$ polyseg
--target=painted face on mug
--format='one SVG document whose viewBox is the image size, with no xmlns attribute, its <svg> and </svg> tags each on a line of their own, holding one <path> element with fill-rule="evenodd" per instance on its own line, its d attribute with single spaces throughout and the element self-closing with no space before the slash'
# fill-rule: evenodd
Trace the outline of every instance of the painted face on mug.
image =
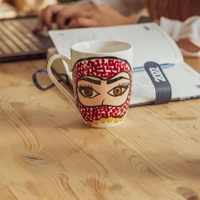
<svg viewBox="0 0 200 200">
<path fill-rule="evenodd" d="M 130 66 L 128 62 L 114 57 L 98 58 L 90 58 L 78 61 L 74 66 L 73 73 L 73 78 L 75 83 L 74 88 L 76 101 L 78 107 L 81 112 L 82 117 L 89 123 L 111 121 L 115 120 L 117 124 L 117 122 L 123 119 L 123 117 L 126 113 L 130 100 L 132 81 L 132 71 Z"/>
<path fill-rule="evenodd" d="M 78 81 L 77 88 L 78 98 L 81 104 L 85 106 L 92 107 L 102 105 L 117 107 L 117 106 L 121 106 L 126 102 L 128 95 L 130 87 L 130 78 L 128 73 L 126 72 L 121 72 L 117 74 L 117 75 L 107 79 L 103 79 L 99 77 L 93 76 L 85 76 L 81 77 Z"/>
</svg>

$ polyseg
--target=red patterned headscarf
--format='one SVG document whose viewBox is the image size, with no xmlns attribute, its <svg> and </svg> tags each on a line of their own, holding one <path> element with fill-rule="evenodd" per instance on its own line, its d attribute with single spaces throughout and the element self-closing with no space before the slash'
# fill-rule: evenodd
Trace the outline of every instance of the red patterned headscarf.
<svg viewBox="0 0 200 200">
<path fill-rule="evenodd" d="M 96 58 L 92 58 L 82 59 L 76 62 L 73 69 L 74 90 L 75 98 L 77 101 L 77 105 L 80 111 L 83 118 L 87 121 L 99 120 L 103 118 L 103 119 L 107 119 L 110 117 L 115 118 L 119 118 L 123 117 L 126 113 L 130 102 L 131 91 L 132 85 L 132 71 L 129 63 L 125 60 L 120 59 L 115 57 L 94 57 Z M 82 104 L 81 103 L 78 98 L 77 91 L 77 84 L 79 79 L 84 76 L 95 76 L 105 80 L 114 76 L 123 71 L 127 72 L 129 74 L 130 78 L 130 86 L 128 96 L 126 101 L 124 105 L 118 106 L 111 106 L 101 105 L 94 107 L 88 107 Z"/>
</svg>

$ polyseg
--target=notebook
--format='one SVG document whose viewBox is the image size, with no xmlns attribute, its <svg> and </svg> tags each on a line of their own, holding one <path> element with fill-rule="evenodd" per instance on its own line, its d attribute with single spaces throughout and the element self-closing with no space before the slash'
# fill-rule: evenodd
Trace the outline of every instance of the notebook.
<svg viewBox="0 0 200 200">
<path fill-rule="evenodd" d="M 154 86 L 144 69 L 144 63 L 148 61 L 153 61 L 159 64 L 161 67 L 171 85 L 172 94 L 171 101 L 187 100 L 188 99 L 200 98 L 200 74 L 191 68 L 184 60 L 180 50 L 172 38 L 156 24 L 152 23 L 143 23 L 145 24 L 130 25 L 107 27 L 101 27 L 81 29 L 81 28 L 65 30 L 53 30 L 49 31 L 50 36 L 54 42 L 57 52 L 70 58 L 70 46 L 75 43 L 82 41 L 93 40 L 118 40 L 132 43 L 134 48 L 133 77 L 133 88 L 130 106 L 147 105 L 154 104 L 156 99 L 156 91 Z M 56 62 L 54 68 L 59 73 L 65 73 L 69 77 L 65 80 L 72 86 L 72 73 L 68 71 L 68 68 L 65 62 Z M 154 76 L 160 77 L 159 71 L 155 71 Z M 47 59 L 56 52 L 49 52 Z M 63 70 L 58 69 L 58 64 Z"/>
<path fill-rule="evenodd" d="M 37 16 L 27 16 L 25 17 L 20 17 L 8 19 L 1 19 L 0 22 L 0 62 L 6 62 L 24 60 L 35 59 L 46 58 L 47 50 L 49 48 L 54 47 L 54 45 L 51 40 L 49 36 L 47 31 L 43 31 L 39 33 L 35 34 L 33 34 L 31 30 L 35 25 L 37 22 Z"/>
</svg>

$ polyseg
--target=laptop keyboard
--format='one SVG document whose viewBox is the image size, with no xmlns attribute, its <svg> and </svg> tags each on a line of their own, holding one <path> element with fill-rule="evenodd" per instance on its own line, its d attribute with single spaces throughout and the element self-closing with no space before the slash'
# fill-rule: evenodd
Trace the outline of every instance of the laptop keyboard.
<svg viewBox="0 0 200 200">
<path fill-rule="evenodd" d="M 9 24 L 8 21 L 2 21 L 4 22 L 0 24 L 1 39 L 0 44 L 1 54 L 7 54 L 25 52 L 32 50 L 30 51 L 38 51 L 42 46 L 37 38 L 31 38 L 32 36 L 29 29 L 26 27 L 21 23 L 17 21 L 15 21 L 9 20 Z"/>
<path fill-rule="evenodd" d="M 42 52 L 46 52 L 47 48 L 53 46 L 51 42 L 51 44 L 46 46 L 44 41 L 48 39 L 47 38 L 47 37 L 40 35 L 36 35 L 31 32 L 30 28 L 27 24 L 27 20 L 25 19 L 15 20 L 17 19 L 11 19 L 7 20 L 4 20 L 0 21 L 0 60 L 2 61 L 5 56 L 5 61 L 9 61 L 9 57 L 12 57 L 12 54 L 15 58 L 15 59 L 11 59 L 11 61 L 16 59 L 17 60 L 17 56 L 23 55 L 32 55 L 33 57 L 37 54 L 41 54 Z M 44 58 L 44 54 L 40 56 Z M 34 25 L 33 23 L 31 27 L 35 26 Z M 22 56 L 21 58 L 25 58 L 26 57 Z M 51 39 L 49 38 L 48 38 L 49 41 Z M 28 57 L 31 58 L 30 56 Z"/>
</svg>

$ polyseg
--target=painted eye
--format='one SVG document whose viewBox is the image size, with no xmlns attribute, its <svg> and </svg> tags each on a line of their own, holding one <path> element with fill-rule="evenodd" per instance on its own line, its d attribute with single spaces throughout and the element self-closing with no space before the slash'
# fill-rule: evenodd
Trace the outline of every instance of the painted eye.
<svg viewBox="0 0 200 200">
<path fill-rule="evenodd" d="M 78 89 L 81 95 L 86 98 L 93 98 L 97 96 L 98 95 L 100 94 L 94 90 L 91 86 L 79 86 Z"/>
<path fill-rule="evenodd" d="M 112 96 L 120 96 L 124 94 L 129 87 L 129 82 L 128 84 L 120 85 L 117 86 L 110 90 L 108 93 L 109 94 Z"/>
</svg>

